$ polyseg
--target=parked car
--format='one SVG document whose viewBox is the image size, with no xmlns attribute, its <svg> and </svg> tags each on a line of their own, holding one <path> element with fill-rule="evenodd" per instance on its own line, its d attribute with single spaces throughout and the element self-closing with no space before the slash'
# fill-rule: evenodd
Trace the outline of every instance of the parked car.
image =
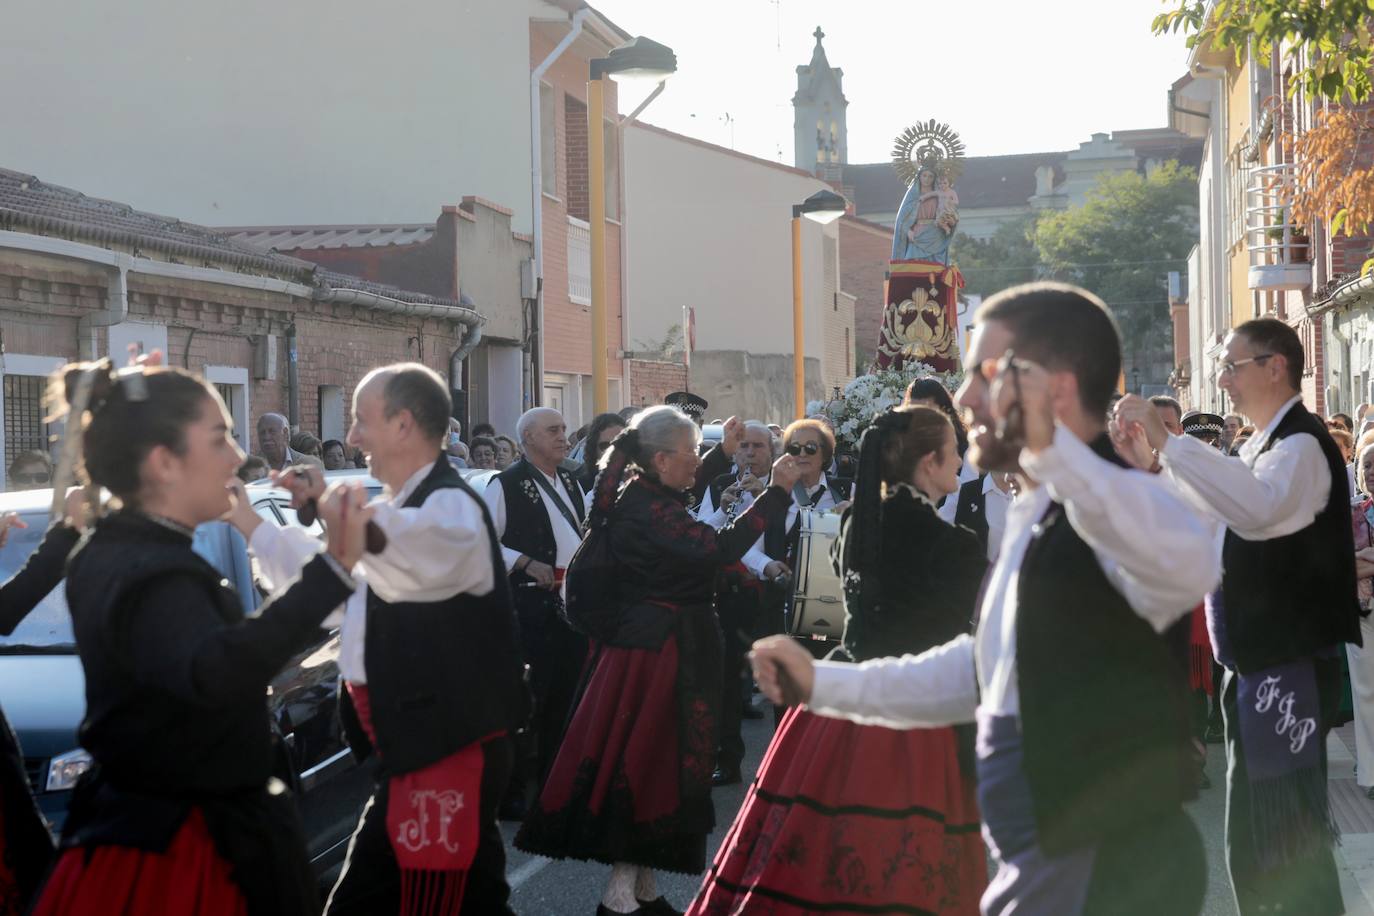
<svg viewBox="0 0 1374 916">
<path fill-rule="evenodd" d="M 312 862 L 322 876 L 342 861 L 352 829 L 372 787 L 371 765 L 358 766 L 344 741 L 337 715 L 339 630 L 321 631 L 321 640 L 293 659 L 268 688 L 267 698 L 278 740 L 277 775 L 293 789 L 300 805 Z M 0 702 L 19 739 L 28 776 L 40 809 L 55 833 L 60 833 L 73 787 L 92 759 L 77 743 L 77 731 L 85 711 L 84 680 L 65 597 L 65 582 L 44 598 L 9 637 L 0 637 Z M 242 535 L 224 522 L 211 522 L 196 528 L 192 547 L 234 585 L 246 615 L 256 614 L 264 598 Z M 15 512 L 30 526 L 26 529 L 12 528 L 6 545 L 0 549 L 0 582 L 12 576 L 39 544 L 47 526 L 53 491 L 49 489 L 0 494 L 0 514 Z M 259 481 L 246 487 L 255 511 L 270 524 L 301 526 L 288 492 Z M 326 479 L 360 479 L 372 496 L 380 494 L 383 486 L 365 470 L 326 471 Z M 493 471 L 464 470 L 462 474 L 480 493 Z M 306 530 L 323 533 L 317 522 Z"/>
<path fill-rule="evenodd" d="M 277 775 L 297 793 L 313 865 L 321 875 L 341 861 L 360 810 L 371 791 L 371 768 L 357 765 L 343 739 L 336 712 L 339 631 L 321 631 L 320 641 L 294 658 L 268 688 L 267 699 L 278 740 Z M 50 593 L 9 637 L 0 637 L 0 702 L 19 739 L 28 776 L 40 808 L 56 833 L 61 831 L 73 785 L 89 766 L 92 758 L 77 744 L 77 730 L 84 713 L 84 675 L 76 650 L 63 584 Z M 197 527 L 192 547 L 235 585 L 246 614 L 256 613 L 263 597 L 255 586 L 244 538 L 224 522 L 213 522 Z M 0 581 L 12 575 L 39 543 L 46 527 L 52 493 L 48 489 L 0 495 L 0 513 L 16 512 L 30 527 L 11 530 L 8 542 L 0 552 Z M 279 524 L 296 523 L 284 492 L 252 487 L 253 506 L 264 518 Z"/>
</svg>

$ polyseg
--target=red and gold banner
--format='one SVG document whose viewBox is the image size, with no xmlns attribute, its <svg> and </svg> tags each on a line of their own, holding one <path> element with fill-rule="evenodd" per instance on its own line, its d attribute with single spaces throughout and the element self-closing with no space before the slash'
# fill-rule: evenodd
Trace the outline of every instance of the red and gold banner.
<svg viewBox="0 0 1374 916">
<path fill-rule="evenodd" d="M 957 335 L 958 291 L 965 283 L 956 266 L 921 260 L 895 260 L 890 262 L 887 286 L 887 300 L 880 328 L 875 369 L 900 369 L 910 363 L 921 362 L 940 372 L 956 371 L 959 366 L 959 345 Z"/>
</svg>

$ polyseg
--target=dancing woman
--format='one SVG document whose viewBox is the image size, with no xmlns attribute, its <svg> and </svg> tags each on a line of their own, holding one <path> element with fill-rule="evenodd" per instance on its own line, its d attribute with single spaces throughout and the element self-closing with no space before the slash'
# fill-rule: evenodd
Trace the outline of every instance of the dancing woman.
<svg viewBox="0 0 1374 916">
<path fill-rule="evenodd" d="M 299 579 L 246 620 L 234 590 L 191 547 L 195 526 L 234 513 L 253 512 L 234 473 L 242 460 L 223 401 L 200 378 L 177 369 L 157 368 L 113 374 L 105 362 L 68 368 L 54 379 L 54 402 L 66 406 L 79 386 L 91 384 L 85 415 L 69 417 L 73 435 L 81 435 L 88 481 L 111 492 L 119 508 L 101 518 L 67 564 L 67 596 L 85 677 L 87 710 L 78 737 L 95 762 L 73 793 L 58 860 L 33 911 L 38 916 L 181 916 L 307 916 L 320 908 L 297 811 L 283 785 L 272 777 L 273 748 L 265 695 L 267 684 L 288 661 L 317 638 L 319 623 L 353 591 L 349 570 L 362 553 L 367 512 L 363 490 L 339 488 L 324 497 L 319 508 L 328 528 L 329 551 L 304 566 Z"/>
<path fill-rule="evenodd" d="M 820 717 L 794 707 L 780 726 L 751 789 L 689 914 L 699 916 L 767 912 L 776 916 L 821 912 L 976 914 L 987 874 L 973 784 L 960 763 L 954 728 L 897 730 Z M 921 652 L 969 631 L 986 559 L 975 534 L 938 519 L 934 502 L 956 490 L 959 462 L 953 425 L 939 410 L 923 406 L 903 406 L 881 415 L 863 437 L 854 505 L 846 512 L 833 556 L 845 590 L 844 650 L 853 661 Z"/>
<path fill-rule="evenodd" d="M 598 914 L 677 913 L 657 892 L 653 869 L 699 874 L 705 867 L 706 839 L 715 824 L 710 794 L 717 744 L 717 724 L 721 694 L 721 635 L 712 604 L 716 573 L 740 558 L 770 521 L 785 513 L 798 477 L 794 456 L 784 455 L 774 464 L 770 487 L 732 523 L 718 531 L 692 517 L 685 503 L 698 471 L 700 430 L 685 413 L 662 405 L 640 412 L 611 446 L 597 482 L 593 512 L 609 513 L 609 538 L 617 566 L 622 606 L 615 635 L 601 648 L 540 797 L 514 841 L 518 848 L 538 855 L 599 861 L 614 866 Z M 726 425 L 725 450 L 732 453 L 738 443 L 738 423 Z M 638 474 L 616 494 L 627 467 Z"/>
<path fill-rule="evenodd" d="M 29 902 L 51 864 L 54 847 L 46 825 L 33 800 L 19 743 L 6 718 L 0 710 L 0 916 L 17 916 L 26 911 Z M 0 587 L 0 635 L 9 636 L 29 613 L 62 581 L 66 559 L 79 537 L 81 493 L 76 490 L 66 503 L 66 517 L 53 524 L 25 565 Z M 11 529 L 27 526 L 13 513 L 0 517 L 0 548 L 5 544 Z"/>
</svg>

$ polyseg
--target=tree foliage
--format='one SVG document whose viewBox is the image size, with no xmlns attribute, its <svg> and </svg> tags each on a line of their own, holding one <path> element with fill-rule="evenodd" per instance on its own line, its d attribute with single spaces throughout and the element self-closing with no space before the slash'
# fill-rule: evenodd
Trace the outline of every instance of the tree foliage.
<svg viewBox="0 0 1374 916">
<path fill-rule="evenodd" d="M 1189 49 L 1200 45 L 1214 50 L 1233 52 L 1238 65 L 1249 52 L 1266 61 L 1277 45 L 1295 67 L 1290 92 L 1301 86 L 1309 96 L 1334 101 L 1365 101 L 1371 94 L 1371 68 L 1374 64 L 1368 20 L 1374 7 L 1369 0 L 1216 0 L 1209 14 L 1205 0 L 1162 0 L 1173 9 L 1155 16 L 1151 27 L 1156 35 L 1185 31 Z"/>
<path fill-rule="evenodd" d="M 1307 227 L 1331 221 L 1331 234 L 1365 232 L 1374 221 L 1374 170 L 1366 153 L 1371 124 L 1367 113 L 1338 107 L 1370 101 L 1374 50 L 1369 23 L 1374 7 L 1372 0 L 1217 0 L 1210 13 L 1204 0 L 1163 0 L 1174 8 L 1155 17 L 1152 30 L 1157 34 L 1185 30 L 1189 48 L 1200 45 L 1221 51 L 1232 51 L 1239 65 L 1248 53 L 1266 62 L 1277 45 L 1293 72 L 1287 88 L 1290 96 L 1301 86 L 1309 98 L 1328 102 L 1330 107 L 1317 113 L 1312 127 L 1300 136 L 1287 135 L 1285 141 L 1296 154 L 1298 177 L 1288 196 L 1296 219 Z"/>
<path fill-rule="evenodd" d="M 1081 207 L 1043 214 L 1034 226 L 1034 242 L 1044 276 L 1075 283 L 1094 292 L 1110 305 L 1119 323 L 1128 352 L 1149 353 L 1169 344 L 1171 329 L 1167 297 L 1167 273 L 1186 270 L 1186 257 L 1198 240 L 1197 179 L 1195 171 L 1169 161 L 1145 177 L 1133 171 L 1104 176 Z"/>
<path fill-rule="evenodd" d="M 965 281 L 964 294 L 987 297 L 1003 289 L 1039 278 L 1041 265 L 1040 254 L 1034 243 L 1035 215 L 1028 215 L 1001 225 L 989 239 L 979 240 L 962 233 L 956 236 L 951 246 L 957 257 L 957 262 Z"/>
<path fill-rule="evenodd" d="M 1333 108 L 1317 112 L 1313 128 L 1299 137 L 1291 138 L 1297 164 L 1296 187 L 1292 203 L 1294 220 L 1300 225 L 1312 226 L 1331 218 L 1330 230 L 1333 235 L 1343 231 L 1348 235 L 1365 231 L 1374 221 L 1374 118 L 1374 112 L 1366 109 Z"/>
</svg>

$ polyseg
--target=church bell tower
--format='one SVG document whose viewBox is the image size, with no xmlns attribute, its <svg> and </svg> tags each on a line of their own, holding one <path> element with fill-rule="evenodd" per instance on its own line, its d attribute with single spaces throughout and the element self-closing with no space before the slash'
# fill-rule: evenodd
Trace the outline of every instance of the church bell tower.
<svg viewBox="0 0 1374 916">
<path fill-rule="evenodd" d="M 830 66 L 823 45 L 824 31 L 818 26 L 814 34 L 816 41 L 810 65 L 797 66 L 797 89 L 793 98 L 794 116 L 795 165 L 828 180 L 837 180 L 840 176 L 840 166 L 847 163 L 846 101 L 842 88 L 843 70 Z"/>
</svg>

